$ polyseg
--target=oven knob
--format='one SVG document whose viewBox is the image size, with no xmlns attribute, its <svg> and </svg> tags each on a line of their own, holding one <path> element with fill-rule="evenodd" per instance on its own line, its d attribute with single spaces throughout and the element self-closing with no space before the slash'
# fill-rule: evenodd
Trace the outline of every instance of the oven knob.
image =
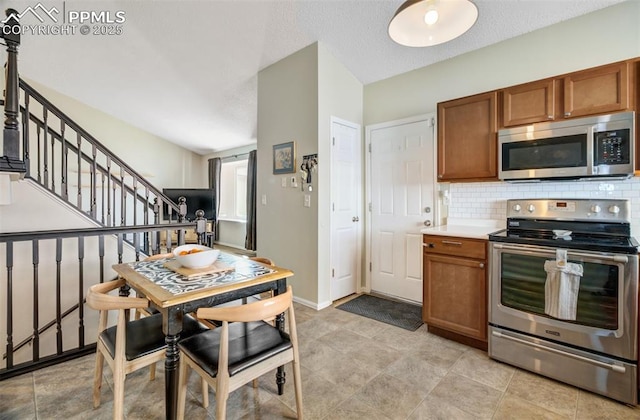
<svg viewBox="0 0 640 420">
<path fill-rule="evenodd" d="M 614 205 L 609 207 L 609 212 L 614 214 L 618 214 L 620 212 L 620 208 L 619 207 Z"/>
<path fill-rule="evenodd" d="M 601 211 L 601 207 L 597 205 L 593 205 L 591 208 L 591 212 L 595 213 L 599 213 Z"/>
<path fill-rule="evenodd" d="M 528 212 L 533 213 L 535 210 L 535 206 L 531 204 L 527 207 Z"/>
<path fill-rule="evenodd" d="M 512 210 L 516 212 L 520 212 L 521 210 L 521 206 L 519 204 L 515 204 L 514 206 L 513 204 Z"/>
</svg>

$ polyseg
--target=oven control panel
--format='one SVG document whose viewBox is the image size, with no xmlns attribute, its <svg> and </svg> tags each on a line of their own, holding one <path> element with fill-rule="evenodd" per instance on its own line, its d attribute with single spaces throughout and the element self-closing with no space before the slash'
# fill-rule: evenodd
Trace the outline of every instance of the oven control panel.
<svg viewBox="0 0 640 420">
<path fill-rule="evenodd" d="M 613 220 L 623 222 L 630 222 L 630 205 L 628 200 L 620 199 L 515 199 L 511 200 L 507 200 L 507 217 L 558 220 L 576 220 L 609 221 Z"/>
</svg>

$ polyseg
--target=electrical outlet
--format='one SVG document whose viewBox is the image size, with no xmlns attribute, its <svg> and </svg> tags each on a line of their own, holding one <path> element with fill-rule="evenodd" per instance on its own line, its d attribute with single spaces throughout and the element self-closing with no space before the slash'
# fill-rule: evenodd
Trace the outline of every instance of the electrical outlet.
<svg viewBox="0 0 640 420">
<path fill-rule="evenodd" d="M 291 187 L 296 188 L 298 186 L 297 182 L 297 178 L 296 176 L 292 176 L 290 181 Z"/>
<path fill-rule="evenodd" d="M 281 186 L 282 188 L 286 188 L 287 186 L 287 179 L 286 177 L 282 177 L 281 180 Z"/>
</svg>

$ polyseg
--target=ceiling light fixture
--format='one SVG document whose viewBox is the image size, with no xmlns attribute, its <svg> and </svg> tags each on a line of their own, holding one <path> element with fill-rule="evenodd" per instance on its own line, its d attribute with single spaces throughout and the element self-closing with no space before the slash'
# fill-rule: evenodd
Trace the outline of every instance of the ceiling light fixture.
<svg viewBox="0 0 640 420">
<path fill-rule="evenodd" d="M 447 42 L 461 35 L 470 29 L 476 22 L 478 15 L 478 10 L 475 4 L 469 0 L 407 0 L 399 8 L 389 24 L 388 31 L 390 37 L 399 44 L 412 47 L 419 47 L 432 46 Z"/>
</svg>

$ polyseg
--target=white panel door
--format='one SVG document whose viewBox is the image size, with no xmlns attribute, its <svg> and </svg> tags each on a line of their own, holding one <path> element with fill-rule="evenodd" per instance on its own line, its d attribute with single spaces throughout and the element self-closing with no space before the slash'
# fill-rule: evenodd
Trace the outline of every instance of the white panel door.
<svg viewBox="0 0 640 420">
<path fill-rule="evenodd" d="M 331 250 L 331 299 L 336 300 L 356 292 L 357 286 L 360 282 L 361 239 L 361 204 L 362 196 L 361 181 L 361 153 L 360 128 L 356 125 L 340 122 L 333 120 L 332 125 L 332 144 L 331 189 L 332 211 Z"/>
<path fill-rule="evenodd" d="M 372 129 L 370 133 L 371 157 L 371 290 L 377 292 L 416 302 L 422 302 L 422 235 L 419 231 L 425 227 L 425 221 L 433 221 L 434 197 L 434 150 L 433 121 L 430 117 L 425 120 L 380 128 Z"/>
</svg>

